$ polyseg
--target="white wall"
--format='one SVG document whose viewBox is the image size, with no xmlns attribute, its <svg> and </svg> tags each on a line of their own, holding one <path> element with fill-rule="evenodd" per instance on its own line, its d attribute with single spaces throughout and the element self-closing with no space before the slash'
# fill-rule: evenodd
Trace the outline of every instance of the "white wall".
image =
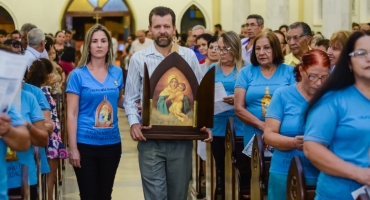
<svg viewBox="0 0 370 200">
<path fill-rule="evenodd" d="M 68 0 L 1 0 L 0 5 L 4 7 L 12 16 L 15 23 L 15 28 L 19 30 L 24 23 L 32 23 L 45 32 L 49 32 L 54 33 L 60 29 L 60 24 L 65 6 Z"/>
</svg>

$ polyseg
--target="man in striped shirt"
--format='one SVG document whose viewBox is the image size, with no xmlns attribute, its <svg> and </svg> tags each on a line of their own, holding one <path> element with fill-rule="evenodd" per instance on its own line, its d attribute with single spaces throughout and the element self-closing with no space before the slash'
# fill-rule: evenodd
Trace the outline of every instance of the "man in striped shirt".
<svg viewBox="0 0 370 200">
<path fill-rule="evenodd" d="M 190 181 L 192 164 L 192 153 L 193 141 L 167 140 L 146 140 L 141 131 L 143 129 L 149 129 L 152 127 L 144 127 L 140 125 L 141 118 L 138 114 L 135 101 L 142 99 L 142 85 L 144 62 L 148 65 L 149 77 L 160 63 L 171 53 L 172 43 L 172 39 L 176 29 L 175 24 L 176 19 L 174 13 L 170 8 L 162 7 L 155 7 L 149 15 L 149 31 L 153 33 L 153 44 L 142 50 L 133 54 L 130 61 L 126 84 L 124 105 L 130 128 L 130 133 L 133 140 L 138 141 L 139 163 L 141 173 L 144 196 L 146 200 L 168 199 L 169 200 L 187 200 L 188 186 Z M 202 77 L 202 72 L 197 59 L 193 51 L 187 48 L 179 47 L 179 55 L 185 59 L 193 70 L 199 83 Z M 209 136 L 205 141 L 212 142 L 212 132 L 204 127 L 202 131 L 208 132 Z"/>
</svg>

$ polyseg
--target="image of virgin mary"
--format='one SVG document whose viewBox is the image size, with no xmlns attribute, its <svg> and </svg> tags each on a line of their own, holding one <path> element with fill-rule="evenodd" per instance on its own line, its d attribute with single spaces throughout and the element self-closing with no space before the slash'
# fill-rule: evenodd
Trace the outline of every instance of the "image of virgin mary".
<svg viewBox="0 0 370 200">
<path fill-rule="evenodd" d="M 171 75 L 167 80 L 167 86 L 159 95 L 158 101 L 157 104 L 157 109 L 161 114 L 165 115 L 169 115 L 169 108 L 172 104 L 172 100 L 169 100 L 169 96 L 174 95 L 175 95 L 177 91 L 177 87 L 179 83 L 179 78 L 175 75 Z M 184 95 L 182 111 L 182 113 L 187 113 L 191 110 L 190 107 L 189 98 L 185 95 Z"/>
</svg>

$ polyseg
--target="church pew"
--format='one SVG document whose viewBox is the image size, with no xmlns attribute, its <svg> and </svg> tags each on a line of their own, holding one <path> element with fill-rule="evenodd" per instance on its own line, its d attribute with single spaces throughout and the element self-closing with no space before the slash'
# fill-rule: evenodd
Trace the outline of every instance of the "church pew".
<svg viewBox="0 0 370 200">
<path fill-rule="evenodd" d="M 254 139 L 252 149 L 251 167 L 252 171 L 251 186 L 251 199 L 254 200 L 262 200 L 267 199 L 268 183 L 269 171 L 271 158 L 267 157 L 264 156 L 264 147 L 262 138 L 261 134 L 257 133 L 256 132 Z"/>
<path fill-rule="evenodd" d="M 305 177 L 303 167 L 301 160 L 299 156 L 294 156 L 294 157 L 291 162 L 289 169 L 287 183 L 287 192 L 286 190 L 288 200 L 313 200 L 315 196 L 315 192 L 316 186 L 306 186 Z"/>
<path fill-rule="evenodd" d="M 61 126 L 61 133 L 62 141 L 65 147 L 67 148 L 68 147 L 68 143 L 67 126 L 67 111 L 66 94 L 66 80 L 62 85 L 62 105 L 61 120 L 62 118 L 65 123 Z M 65 170 L 65 165 L 66 161 L 65 160 L 61 160 L 62 169 Z"/>
<path fill-rule="evenodd" d="M 59 121 L 60 127 L 61 137 L 63 140 L 64 133 L 64 129 L 66 122 L 64 119 L 63 112 L 63 99 L 62 95 L 64 94 L 55 94 L 51 96 L 53 97 L 53 98 L 56 103 L 56 108 Z M 55 190 L 56 192 L 58 188 L 57 184 L 62 185 L 62 163 L 60 159 L 59 160 L 58 166 L 57 179 L 56 178 L 57 183 L 55 185 Z"/>
<path fill-rule="evenodd" d="M 37 175 L 37 186 L 38 196 L 38 200 L 46 200 L 48 192 L 47 191 L 47 182 L 46 175 L 42 175 L 41 172 L 41 165 L 40 152 L 40 148 L 44 148 L 42 147 L 36 147 L 35 145 L 34 150 L 34 155 L 36 163 Z"/>
<path fill-rule="evenodd" d="M 22 166 L 21 179 L 21 194 L 17 195 L 12 195 L 8 196 L 9 200 L 28 200 L 29 192 L 28 174 L 28 167 L 25 165 Z"/>
<path fill-rule="evenodd" d="M 234 128 L 234 122 L 233 118 L 229 118 L 227 125 L 225 137 L 225 191 L 225 198 L 235 200 L 244 199 L 248 199 L 250 195 L 250 176 L 251 178 L 250 169 L 250 159 L 242 153 L 244 146 L 243 137 L 237 137 Z"/>
<path fill-rule="evenodd" d="M 215 188 L 217 187 L 216 180 L 216 173 L 215 160 L 214 160 L 210 143 L 206 143 L 206 166 L 206 198 L 207 200 L 211 200 L 215 199 L 214 194 Z"/>
</svg>

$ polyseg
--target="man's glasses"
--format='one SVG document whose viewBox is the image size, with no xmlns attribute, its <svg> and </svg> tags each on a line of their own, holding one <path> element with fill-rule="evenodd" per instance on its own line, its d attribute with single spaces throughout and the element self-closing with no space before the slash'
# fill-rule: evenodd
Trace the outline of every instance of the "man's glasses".
<svg viewBox="0 0 370 200">
<path fill-rule="evenodd" d="M 304 70 L 306 74 L 307 75 L 309 80 L 313 82 L 317 82 L 320 78 L 321 79 L 321 82 L 325 82 L 328 78 L 330 74 L 324 75 L 323 75 L 320 77 L 316 74 L 308 74 L 306 70 Z"/>
<path fill-rule="evenodd" d="M 286 37 L 286 42 L 289 43 L 291 39 L 292 40 L 296 42 L 302 37 L 307 36 L 305 35 L 299 35 L 301 36 L 297 36 L 289 37 L 290 36 Z"/>
<path fill-rule="evenodd" d="M 252 27 L 252 28 L 256 26 L 260 26 L 257 24 L 252 23 L 250 24 L 246 23 L 245 26 L 245 27 L 249 28 L 247 27 Z"/>
<path fill-rule="evenodd" d="M 227 48 L 222 48 L 224 49 L 216 48 L 215 47 L 216 52 L 224 54 L 227 54 L 231 48 L 229 47 Z"/>
<path fill-rule="evenodd" d="M 349 54 L 349 56 L 354 57 L 359 57 L 361 58 L 368 57 L 369 53 L 368 51 L 361 49 L 359 50 L 353 51 L 353 52 Z"/>
</svg>

